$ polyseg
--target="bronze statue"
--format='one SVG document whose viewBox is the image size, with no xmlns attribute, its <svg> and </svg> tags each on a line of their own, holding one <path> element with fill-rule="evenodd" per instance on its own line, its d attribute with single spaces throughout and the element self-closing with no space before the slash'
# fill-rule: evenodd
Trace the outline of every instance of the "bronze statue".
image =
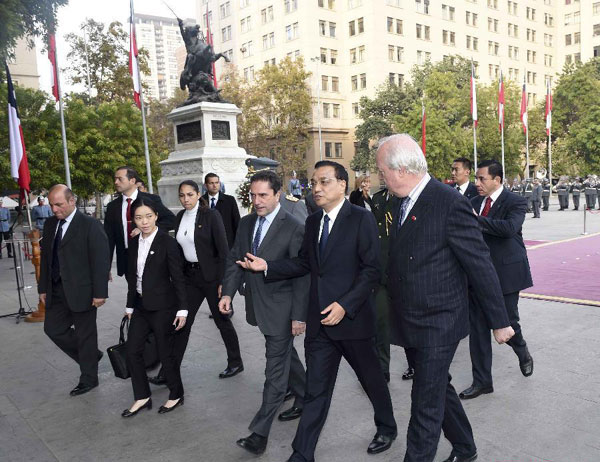
<svg viewBox="0 0 600 462">
<path fill-rule="evenodd" d="M 185 44 L 187 53 L 184 69 L 181 74 L 180 79 L 180 87 L 183 91 L 187 87 L 189 91 L 189 96 L 182 106 L 200 102 L 227 102 L 220 96 L 220 90 L 217 90 L 213 84 L 212 63 L 223 57 L 227 62 L 231 61 L 222 53 L 215 54 L 212 45 L 207 43 L 201 30 L 199 25 L 194 25 L 184 26 L 183 21 L 179 18 L 177 18 L 183 40 Z"/>
</svg>

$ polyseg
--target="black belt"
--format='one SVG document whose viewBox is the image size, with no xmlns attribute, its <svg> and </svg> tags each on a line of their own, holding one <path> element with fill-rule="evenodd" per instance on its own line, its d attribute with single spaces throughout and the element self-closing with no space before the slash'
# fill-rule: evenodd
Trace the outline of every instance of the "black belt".
<svg viewBox="0 0 600 462">
<path fill-rule="evenodd" d="M 185 268 L 188 269 L 201 269 L 200 264 L 197 262 L 190 262 L 186 261 L 185 264 Z"/>
</svg>

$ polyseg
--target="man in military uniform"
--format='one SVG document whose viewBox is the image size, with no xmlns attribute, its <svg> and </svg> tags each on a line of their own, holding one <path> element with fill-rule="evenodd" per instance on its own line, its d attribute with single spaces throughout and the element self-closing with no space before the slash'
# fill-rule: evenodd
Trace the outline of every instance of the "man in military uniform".
<svg viewBox="0 0 600 462">
<path fill-rule="evenodd" d="M 568 209 L 569 195 L 569 188 L 566 179 L 561 178 L 557 184 L 556 189 L 558 195 L 559 203 L 559 207 L 560 205 L 559 211 L 564 211 L 562 210 Z"/>
<path fill-rule="evenodd" d="M 586 203 L 587 209 L 594 209 L 597 195 L 596 182 L 592 175 L 588 175 L 588 178 L 583 182 L 585 193 Z"/>
<path fill-rule="evenodd" d="M 296 218 L 302 223 L 305 223 L 306 219 L 308 215 L 306 206 L 304 202 L 296 197 L 290 194 L 286 194 L 282 187 L 280 191 L 280 203 L 282 208 L 286 211 L 291 214 Z"/>
<path fill-rule="evenodd" d="M 533 209 L 534 218 L 541 218 L 540 211 L 543 190 L 539 179 L 535 178 L 533 181 L 532 196 L 531 200 Z"/>
<path fill-rule="evenodd" d="M 551 188 L 550 181 L 548 178 L 544 178 L 542 182 L 542 205 L 543 203 L 542 210 L 544 211 L 548 211 L 549 209 L 550 190 Z"/>
<path fill-rule="evenodd" d="M 11 239 L 11 229 L 9 221 L 10 221 L 10 213 L 9 209 L 3 206 L 3 200 L 0 196 L 0 260 L 2 257 L 2 239 L 9 240 Z M 6 245 L 8 257 L 12 259 L 12 244 L 8 243 Z"/>
<path fill-rule="evenodd" d="M 576 177 L 574 182 L 572 184 L 570 190 L 571 188 L 572 197 L 574 208 L 573 210 L 578 210 L 579 207 L 581 191 L 583 188 L 580 177 Z"/>
<path fill-rule="evenodd" d="M 533 185 L 532 180 L 529 178 L 525 180 L 524 190 L 523 188 L 524 193 L 525 194 L 523 194 L 527 201 L 527 213 L 529 213 L 533 211 L 532 205 Z"/>
<path fill-rule="evenodd" d="M 510 188 L 511 192 L 521 195 L 521 185 L 517 177 L 513 181 L 513 183 L 511 189 Z"/>
<path fill-rule="evenodd" d="M 45 220 L 53 215 L 53 214 L 49 205 L 45 205 L 45 201 L 44 197 L 40 195 L 37 200 L 38 200 L 38 205 L 34 206 L 32 210 L 32 217 L 35 222 L 35 227 L 41 232 L 43 231 Z"/>
</svg>

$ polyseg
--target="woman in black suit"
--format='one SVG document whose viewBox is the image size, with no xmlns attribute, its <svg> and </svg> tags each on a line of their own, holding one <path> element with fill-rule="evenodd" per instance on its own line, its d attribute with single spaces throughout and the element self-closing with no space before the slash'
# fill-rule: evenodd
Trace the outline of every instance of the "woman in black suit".
<svg viewBox="0 0 600 462">
<path fill-rule="evenodd" d="M 158 217 L 155 203 L 144 198 L 137 198 L 131 206 L 131 213 L 140 234 L 130 240 L 127 277 L 128 283 L 127 307 L 126 311 L 130 319 L 127 347 L 127 363 L 131 376 L 135 402 L 130 408 L 123 411 L 122 417 L 131 417 L 137 414 L 141 409 L 152 409 L 151 395 L 143 357 L 144 349 L 147 336 L 150 332 L 154 333 L 167 384 L 170 392 L 168 401 L 159 409 L 159 413 L 169 412 L 184 404 L 184 392 L 179 369 L 179 364 L 173 354 L 173 338 L 186 325 L 187 309 L 185 282 L 180 251 L 175 240 L 164 232 L 159 230 L 156 224 Z"/>
<path fill-rule="evenodd" d="M 353 204 L 365 208 L 370 211 L 374 210 L 374 205 L 370 196 L 369 193 L 371 186 L 370 176 L 366 175 L 362 175 L 357 178 L 355 184 L 355 190 L 350 193 L 349 201 Z"/>
<path fill-rule="evenodd" d="M 174 343 L 174 355 L 180 366 L 181 364 L 196 315 L 201 304 L 206 298 L 215 323 L 220 332 L 227 351 L 228 361 L 227 367 L 218 377 L 225 378 L 235 375 L 243 370 L 238 338 L 234 326 L 229 317 L 220 313 L 218 306 L 225 264 L 229 249 L 225 228 L 219 210 L 209 208 L 207 203 L 201 196 L 199 185 L 191 180 L 185 180 L 179 186 L 179 198 L 184 210 L 180 211 L 176 217 L 175 236 L 184 257 L 184 268 L 189 312 L 186 325 L 176 337 Z M 162 369 L 157 376 L 150 379 L 156 385 L 166 383 Z"/>
</svg>

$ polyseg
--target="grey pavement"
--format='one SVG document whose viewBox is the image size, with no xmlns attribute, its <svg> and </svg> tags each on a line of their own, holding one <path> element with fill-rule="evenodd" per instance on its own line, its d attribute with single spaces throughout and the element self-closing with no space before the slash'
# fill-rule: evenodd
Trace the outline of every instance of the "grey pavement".
<svg viewBox="0 0 600 462">
<path fill-rule="evenodd" d="M 260 404 L 264 370 L 264 341 L 257 329 L 245 324 L 243 301 L 237 296 L 234 322 L 240 338 L 245 371 L 232 379 L 220 380 L 216 376 L 226 366 L 225 350 L 206 306 L 202 307 L 196 319 L 182 371 L 186 395 L 185 406 L 170 414 L 158 415 L 155 408 L 168 398 L 166 388 L 153 387 L 154 409 L 127 420 L 119 416 L 133 401 L 130 381 L 115 378 L 106 355 L 100 364 L 100 386 L 88 394 L 72 399 L 67 393 L 77 383 L 78 367 L 44 336 L 42 324 L 15 324 L 14 318 L 0 319 L 0 461 L 192 461 L 212 462 L 239 461 L 284 462 L 289 456 L 297 422 L 274 422 L 266 454 L 257 458 L 236 447 L 235 440 L 248 434 L 247 427 Z M 596 462 L 600 460 L 600 313 L 599 308 L 533 300 L 521 299 L 522 326 L 535 360 L 535 373 L 528 379 L 521 375 L 515 355 L 509 347 L 494 345 L 494 393 L 463 403 L 473 426 L 481 462 Z M 400 435 L 389 452 L 369 457 L 365 451 L 375 431 L 370 404 L 347 363 L 342 363 L 327 424 L 319 441 L 316 459 L 329 462 L 366 461 L 399 461 L 403 458 L 410 405 L 410 383 L 400 379 L 406 365 L 402 349 L 393 346 L 390 388 Z M 525 224 L 525 239 L 556 240 L 579 236 L 582 230 L 583 212 L 557 212 L 555 207 L 536 221 L 529 215 Z M 110 299 L 98 314 L 99 344 L 103 350 L 117 342 L 119 324 L 125 301 L 125 282 L 120 278 L 110 284 Z M 0 260 L 0 315 L 16 311 L 17 300 L 11 260 Z M 452 368 L 453 382 L 459 392 L 471 382 L 467 340 L 460 343 Z M 452 448 L 441 436 L 436 462 L 446 458 Z M 600 232 L 600 215 L 591 215 L 589 222 L 589 232 Z M 27 284 L 35 286 L 30 262 L 25 263 Z M 28 303 L 33 306 L 37 298 L 34 287 L 25 291 Z M 303 358 L 302 340 L 296 339 L 296 346 Z"/>
</svg>

